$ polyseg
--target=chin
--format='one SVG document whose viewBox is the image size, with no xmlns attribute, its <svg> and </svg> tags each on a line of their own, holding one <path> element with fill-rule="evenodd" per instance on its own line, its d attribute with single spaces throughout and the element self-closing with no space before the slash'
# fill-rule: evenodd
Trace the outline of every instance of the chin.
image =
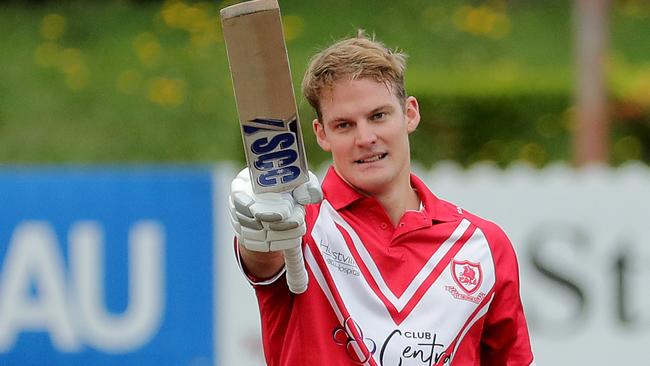
<svg viewBox="0 0 650 366">
<path fill-rule="evenodd" d="M 371 194 L 383 191 L 385 187 L 389 185 L 391 180 L 383 174 L 375 174 L 367 172 L 360 176 L 355 179 L 351 181 L 351 184 L 361 191 Z"/>
<path fill-rule="evenodd" d="M 335 167 L 342 178 L 357 190 L 367 194 L 373 194 L 385 191 L 389 187 L 396 182 L 400 173 L 401 169 L 391 164 L 386 164 L 387 162 L 364 165 L 348 164 L 342 164 L 337 166 L 335 161 Z"/>
</svg>

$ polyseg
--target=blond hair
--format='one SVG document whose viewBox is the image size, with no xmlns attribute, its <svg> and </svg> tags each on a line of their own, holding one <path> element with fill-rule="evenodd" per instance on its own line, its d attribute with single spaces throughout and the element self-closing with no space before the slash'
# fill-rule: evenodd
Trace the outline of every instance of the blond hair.
<svg viewBox="0 0 650 366">
<path fill-rule="evenodd" d="M 406 54 L 388 49 L 384 44 L 367 36 L 363 30 L 358 30 L 357 36 L 341 40 L 313 56 L 305 73 L 302 83 L 302 91 L 304 96 L 317 113 L 319 120 L 321 119 L 320 100 L 323 91 L 330 88 L 338 81 L 345 79 L 351 80 L 367 78 L 386 84 L 404 105 L 406 98 L 406 93 L 404 85 L 404 73 L 406 66 Z"/>
</svg>

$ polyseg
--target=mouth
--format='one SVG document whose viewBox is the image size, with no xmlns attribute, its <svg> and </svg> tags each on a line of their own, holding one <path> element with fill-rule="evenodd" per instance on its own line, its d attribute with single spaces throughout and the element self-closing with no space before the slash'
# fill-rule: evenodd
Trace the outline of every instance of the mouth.
<svg viewBox="0 0 650 366">
<path fill-rule="evenodd" d="M 357 164 L 364 164 L 376 162 L 381 160 L 385 158 L 388 154 L 389 153 L 379 153 L 381 154 L 377 154 L 369 156 L 363 159 L 355 160 L 356 165 Z"/>
</svg>

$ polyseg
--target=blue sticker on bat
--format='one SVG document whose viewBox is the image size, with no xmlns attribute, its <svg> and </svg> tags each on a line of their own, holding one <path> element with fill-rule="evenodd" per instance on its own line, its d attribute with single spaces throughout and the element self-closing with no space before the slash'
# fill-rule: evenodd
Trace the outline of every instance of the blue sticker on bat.
<svg viewBox="0 0 650 366">
<path fill-rule="evenodd" d="M 247 146 L 247 158 L 256 184 L 262 188 L 269 188 L 292 183 L 301 177 L 303 170 L 300 159 L 299 136 L 297 118 L 293 117 L 287 121 L 275 119 L 257 118 L 250 120 L 243 128 L 245 142 Z"/>
</svg>

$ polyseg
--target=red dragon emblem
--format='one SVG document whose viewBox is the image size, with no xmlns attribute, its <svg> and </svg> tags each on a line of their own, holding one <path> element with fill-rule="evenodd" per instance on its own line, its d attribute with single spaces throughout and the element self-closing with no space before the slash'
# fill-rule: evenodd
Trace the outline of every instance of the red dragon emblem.
<svg viewBox="0 0 650 366">
<path fill-rule="evenodd" d="M 480 263 L 475 263 L 468 261 L 458 261 L 454 260 L 451 267 L 453 280 L 468 294 L 472 294 L 480 287 L 483 278 Z"/>
</svg>

